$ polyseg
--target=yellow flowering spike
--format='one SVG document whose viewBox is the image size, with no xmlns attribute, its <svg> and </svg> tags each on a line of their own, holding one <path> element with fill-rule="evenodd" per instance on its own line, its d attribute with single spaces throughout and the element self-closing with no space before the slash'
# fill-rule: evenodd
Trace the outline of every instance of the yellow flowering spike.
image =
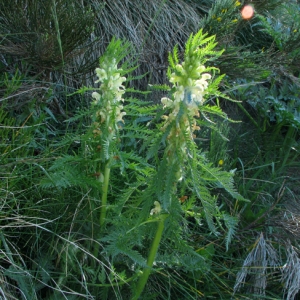
<svg viewBox="0 0 300 300">
<path fill-rule="evenodd" d="M 165 132 L 167 129 L 168 131 L 166 152 L 168 161 L 177 164 L 179 155 L 184 161 L 190 154 L 188 148 L 195 144 L 195 136 L 194 132 L 201 129 L 197 124 L 201 108 L 204 104 L 208 92 L 211 92 L 209 88 L 212 77 L 212 75 L 206 72 L 212 69 L 218 70 L 214 68 L 206 68 L 205 63 L 208 59 L 202 54 L 207 52 L 210 56 L 215 45 L 215 37 L 208 37 L 200 30 L 196 35 L 192 34 L 187 42 L 186 49 L 184 55 L 184 61 L 180 64 L 176 51 L 169 55 L 169 60 L 170 64 L 168 72 L 168 76 L 172 86 L 172 94 L 170 98 L 164 97 L 161 100 L 162 105 L 166 112 L 163 117 L 164 122 L 160 129 Z M 220 55 L 223 51 L 219 52 L 213 52 L 216 57 Z M 176 177 L 178 180 L 183 176 L 177 173 Z"/>
</svg>

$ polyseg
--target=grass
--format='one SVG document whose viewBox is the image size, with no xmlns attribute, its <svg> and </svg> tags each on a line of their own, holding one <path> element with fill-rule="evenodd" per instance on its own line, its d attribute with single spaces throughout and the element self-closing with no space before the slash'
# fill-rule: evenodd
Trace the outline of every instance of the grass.
<svg viewBox="0 0 300 300">
<path fill-rule="evenodd" d="M 272 82 L 266 74 L 275 73 L 276 100 L 282 95 L 279 88 L 286 84 L 278 77 L 285 76 L 286 80 L 297 88 L 299 84 L 297 73 L 290 70 L 288 63 L 282 70 L 274 64 L 287 62 L 280 51 L 270 48 L 263 52 L 247 51 L 247 32 L 263 25 L 256 18 L 246 24 L 239 20 L 234 30 L 221 25 L 232 20 L 238 11 L 227 12 L 225 23 L 214 25 L 213 14 L 225 8 L 225 2 L 212 5 L 210 1 L 179 1 L 175 3 L 156 1 L 141 3 L 109 1 L 105 4 L 92 0 L 82 4 L 65 6 L 63 1 L 57 1 L 57 6 L 38 7 L 38 12 L 49 11 L 41 27 L 45 31 L 49 31 L 49 39 L 43 39 L 43 32 L 37 26 L 27 27 L 24 18 L 15 18 L 23 6 L 17 6 L 12 10 L 9 0 L 1 3 L 1 11 L 7 22 L 1 24 L 4 37 L 0 44 L 1 56 L 0 143 L 0 260 L 0 296 L 4 299 L 98 299 L 130 299 L 130 284 L 137 281 L 138 266 L 124 254 L 113 257 L 106 253 L 107 241 L 98 239 L 99 199 L 94 188 L 74 186 L 51 188 L 41 186 L 41 178 L 47 178 L 52 163 L 66 155 L 88 154 L 87 145 L 78 138 L 89 124 L 87 119 L 63 122 L 89 105 L 90 93 L 70 95 L 83 85 L 94 85 L 93 70 L 113 35 L 129 40 L 136 50 L 131 54 L 140 64 L 132 76 L 147 74 L 140 80 L 130 81 L 129 86 L 149 90 L 148 84 L 166 83 L 167 53 L 178 43 L 180 56 L 189 33 L 198 31 L 199 24 L 204 24 L 211 34 L 226 31 L 226 38 L 219 40 L 220 48 L 226 48 L 224 55 L 217 61 L 211 61 L 230 77 L 228 82 L 221 87 L 229 97 L 242 101 L 237 105 L 218 99 L 221 106 L 232 119 L 243 121 L 239 123 L 219 123 L 229 143 L 207 129 L 200 132 L 199 145 L 207 155 L 215 167 L 223 159 L 222 169 L 230 171 L 235 169 L 235 179 L 239 192 L 251 202 L 242 205 L 232 202 L 228 194 L 214 190 L 218 205 L 232 215 L 239 210 L 239 223 L 228 252 L 223 237 L 224 231 L 220 220 L 220 236 L 214 236 L 206 226 L 203 215 L 190 204 L 193 195 L 180 195 L 190 214 L 183 215 L 181 225 L 192 248 L 200 252 L 204 262 L 198 270 L 192 270 L 178 265 L 178 256 L 170 260 L 160 253 L 155 263 L 157 272 L 150 277 L 145 288 L 144 299 L 203 299 L 207 298 L 228 299 L 247 299 L 244 293 L 251 294 L 248 299 L 297 299 L 299 261 L 298 226 L 300 213 L 297 207 L 299 203 L 299 145 L 298 126 L 290 126 L 289 122 L 275 123 L 255 107 L 249 105 L 249 100 L 254 100 L 255 84 L 248 79 L 255 78 L 258 86 L 266 90 L 266 96 L 275 95 L 271 90 Z M 131 171 L 126 174 L 127 182 L 112 173 L 113 180 L 107 190 L 120 196 L 128 183 L 131 187 L 130 196 L 137 197 L 139 188 L 134 182 L 143 175 L 146 182 L 149 170 L 142 171 L 131 161 Z M 32 39 L 32 32 L 47 52 L 37 52 L 25 47 Z M 138 238 L 139 229 L 131 232 L 136 242 L 135 246 L 146 258 L 148 251 Z M 167 253 L 174 253 L 171 241 L 161 240 L 161 248 Z M 140 146 L 141 140 L 129 136 L 127 148 Z M 122 209 L 136 211 L 136 202 L 126 200 Z M 111 218 L 116 204 L 112 195 L 106 213 Z M 78 162 L 78 177 L 82 171 L 94 176 L 94 171 L 83 167 Z M 291 89 L 283 101 L 298 101 Z M 256 10 L 264 17 L 264 5 L 272 5 L 264 1 Z M 130 228 L 125 219 L 115 226 Z M 152 93 L 144 98 L 157 102 Z M 36 7 L 27 10 L 30 19 Z M 80 24 L 77 32 L 71 33 L 76 23 Z M 298 57 L 294 52 L 293 65 L 297 65 Z M 149 232 L 149 236 L 154 236 L 155 226 Z M 285 45 L 297 45 L 296 39 Z M 256 46 L 263 46 L 258 37 Z M 259 103 L 266 103 L 265 98 L 261 98 Z M 99 251 L 93 252 L 95 243 Z M 244 78 L 242 85 L 236 82 Z M 128 221 L 134 214 L 128 213 Z M 48 27 L 52 19 L 54 26 Z M 287 26 L 288 17 L 284 16 Z M 269 36 L 275 33 L 269 30 Z"/>
</svg>

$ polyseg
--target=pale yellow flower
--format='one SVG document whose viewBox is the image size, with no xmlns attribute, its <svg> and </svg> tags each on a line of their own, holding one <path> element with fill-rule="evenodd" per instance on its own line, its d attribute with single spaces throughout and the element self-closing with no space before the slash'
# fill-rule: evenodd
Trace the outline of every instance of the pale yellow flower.
<svg viewBox="0 0 300 300">
<path fill-rule="evenodd" d="M 95 92 L 94 93 L 93 91 L 92 96 L 96 101 L 100 101 L 100 99 L 101 97 L 99 93 Z"/>
<path fill-rule="evenodd" d="M 164 97 L 161 99 L 162 105 L 163 103 L 163 108 L 170 107 L 174 106 L 173 105 L 173 101 L 170 99 L 166 97 Z"/>
<path fill-rule="evenodd" d="M 102 81 L 107 79 L 107 75 L 106 71 L 103 68 L 99 69 L 101 68 L 96 68 L 96 71 L 95 69 L 98 79 L 95 83 L 102 82 Z"/>
<path fill-rule="evenodd" d="M 155 206 L 152 210 L 151 208 L 150 215 L 159 214 L 161 211 L 162 210 L 161 207 L 160 203 L 158 201 L 154 201 L 154 206 Z"/>
</svg>

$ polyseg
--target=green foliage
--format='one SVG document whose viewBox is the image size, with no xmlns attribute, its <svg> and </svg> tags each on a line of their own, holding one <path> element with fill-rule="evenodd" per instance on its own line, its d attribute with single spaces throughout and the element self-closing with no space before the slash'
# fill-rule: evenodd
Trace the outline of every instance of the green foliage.
<svg viewBox="0 0 300 300">
<path fill-rule="evenodd" d="M 44 188 L 51 186 L 58 189 L 76 186 L 87 191 L 91 187 L 95 189 L 96 199 L 92 203 L 91 221 L 96 220 L 93 210 L 98 210 L 99 197 L 106 212 L 100 216 L 101 235 L 96 234 L 98 242 L 94 245 L 94 256 L 102 255 L 99 247 L 104 247 L 106 255 L 118 272 L 127 272 L 131 276 L 138 276 L 139 280 L 136 286 L 136 295 L 142 293 L 156 256 L 163 255 L 164 263 L 170 267 L 175 264 L 164 249 L 173 248 L 178 249 L 179 253 L 188 252 L 189 256 L 183 256 L 175 265 L 179 268 L 188 272 L 194 270 L 201 271 L 204 267 L 202 257 L 195 252 L 184 237 L 186 231 L 178 225 L 184 221 L 183 215 L 184 211 L 179 201 L 180 193 L 195 194 L 193 210 L 200 211 L 207 222 L 209 230 L 217 235 L 217 227 L 224 229 L 220 222 L 224 221 L 227 250 L 236 228 L 236 219 L 219 211 L 216 199 L 211 193 L 212 188 L 224 189 L 235 199 L 244 201 L 243 197 L 238 194 L 233 185 L 232 174 L 211 166 L 196 145 L 188 131 L 183 127 L 194 128 L 196 120 L 190 115 L 185 104 L 181 104 L 178 114 L 173 122 L 166 125 L 159 120 L 162 114 L 158 105 L 150 106 L 145 103 L 141 105 L 137 100 L 131 99 L 125 108 L 130 124 L 124 118 L 125 124 L 116 136 L 123 141 L 110 148 L 109 144 L 115 140 L 111 138 L 112 124 L 100 129 L 101 133 L 98 137 L 88 132 L 79 138 L 84 146 L 78 156 L 65 156 L 57 160 L 47 172 L 42 184 Z M 184 61 L 203 65 L 208 58 L 221 56 L 221 52 L 214 52 L 215 43 L 213 38 L 209 38 L 200 31 L 188 40 Z M 113 40 L 105 55 L 100 61 L 100 67 L 113 60 L 120 61 L 125 53 L 120 51 L 122 43 Z M 126 184 L 122 186 L 118 180 L 118 190 L 122 190 L 123 197 L 117 197 L 117 189 L 112 187 L 107 195 L 107 183 L 112 182 L 117 169 L 108 177 L 107 168 L 112 169 L 120 165 Z M 205 105 L 201 111 L 205 118 L 199 121 L 202 126 L 211 123 L 207 115 L 210 114 L 225 118 L 226 116 L 219 107 L 212 107 Z M 176 142 L 177 148 L 172 148 L 171 134 L 176 126 L 181 123 L 182 136 L 179 140 L 182 146 Z M 173 77 L 171 69 L 176 69 L 179 62 L 176 47 L 170 59 L 169 77 Z M 103 101 L 100 106 L 92 104 L 90 114 L 98 117 L 97 111 L 106 108 Z M 215 95 L 220 78 L 209 87 L 209 95 Z M 104 84 L 98 89 L 103 97 L 110 97 L 108 93 L 104 95 Z M 95 172 L 100 180 L 89 178 L 89 172 Z M 131 143 L 142 146 L 128 152 Z M 201 68 L 201 72 L 218 71 L 214 68 Z M 144 257 L 153 238 L 147 262 Z M 133 269 L 125 271 L 125 265 L 135 265 Z M 99 123 L 110 119 L 107 114 L 104 120 L 101 114 Z M 197 81 L 197 73 L 192 73 L 191 78 Z M 105 169 L 98 169 L 98 164 L 105 164 Z M 147 154 L 143 149 L 147 149 L 150 141 L 151 146 Z M 143 267 L 143 275 L 139 276 L 138 271 Z M 94 282 L 97 283 L 97 274 L 93 274 Z M 71 119 L 69 122 L 77 121 L 80 116 Z M 141 155 L 146 155 L 148 162 L 144 161 Z M 158 133 L 165 128 L 165 134 Z M 97 154 L 97 145 L 101 146 Z M 220 219 L 216 224 L 214 218 Z M 172 91 L 175 96 L 176 87 Z M 160 244 L 162 252 L 158 251 Z M 112 160 L 117 154 L 117 159 Z M 178 77 L 184 74 L 178 73 Z M 156 208 L 151 210 L 154 204 Z"/>
<path fill-rule="evenodd" d="M 300 123 L 299 113 L 300 109 L 299 94 L 299 85 L 290 83 L 287 79 L 282 81 L 281 85 L 279 87 L 274 83 L 270 88 L 259 86 L 248 88 L 245 94 L 246 98 L 249 93 L 255 96 L 253 98 L 252 96 L 248 102 L 260 113 L 262 117 L 268 119 L 269 122 L 278 124 L 282 124 L 298 128 Z"/>
<path fill-rule="evenodd" d="M 289 4 L 283 2 L 276 7 L 274 14 L 269 14 L 265 17 L 260 17 L 261 22 L 263 25 L 263 30 L 272 38 L 280 52 L 284 52 L 289 53 L 290 58 L 294 59 L 299 56 L 298 47 L 299 49 L 299 32 L 300 20 L 299 15 L 294 11 L 299 11 L 299 6 L 295 3 L 287 3 Z M 289 49 L 294 49 L 291 51 L 286 51 Z M 280 18 L 277 18 L 279 14 L 280 14 Z"/>
<path fill-rule="evenodd" d="M 15 0 L 13 7 L 10 1 L 2 1 L 0 6 L 1 16 L 1 20 L 0 24 L 1 32 L 3 38 L 0 45 L 1 52 L 13 56 L 21 57 L 25 61 L 31 64 L 36 70 L 49 72 L 57 68 L 61 68 L 63 64 L 82 51 L 78 48 L 86 43 L 87 38 L 91 33 L 93 29 L 93 13 L 88 9 L 83 9 L 81 5 L 77 3 L 72 3 L 63 0 L 42 2 L 38 1 L 21 1 Z"/>
<path fill-rule="evenodd" d="M 238 22 L 240 22 L 240 18 L 239 11 L 242 4 L 238 1 L 234 1 L 226 0 L 224 1 L 218 0 L 213 2 L 211 8 L 206 15 L 201 19 L 200 24 L 201 28 L 206 32 L 210 34 L 216 34 L 220 37 L 227 38 L 231 35 Z"/>
<path fill-rule="evenodd" d="M 299 119 L 298 75 L 299 55 L 299 5 L 294 1 L 252 1 L 255 11 L 253 19 L 243 20 L 239 13 L 245 1 L 162 1 L 128 2 L 87 0 L 76 4 L 54 1 L 43 3 L 15 0 L 12 8 L 11 1 L 1 2 L 2 16 L 0 26 L 4 35 L 0 43 L 0 91 L 0 220 L 0 297 L 8 299 L 135 299 L 142 293 L 141 299 L 295 299 L 299 290 L 299 215 Z M 95 82 L 94 69 L 100 55 L 100 69 L 111 63 L 116 73 L 111 74 L 111 84 L 106 90 L 103 73 L 96 71 L 100 84 L 96 87 L 81 87 Z M 116 104 L 121 90 L 125 90 L 123 108 Z M 107 99 L 116 102 L 107 110 Z M 125 36 L 132 44 L 117 39 Z M 114 123 L 107 123 L 108 111 Z M 125 76 L 124 87 L 119 85 Z M 141 86 L 148 90 L 138 91 Z"/>
</svg>

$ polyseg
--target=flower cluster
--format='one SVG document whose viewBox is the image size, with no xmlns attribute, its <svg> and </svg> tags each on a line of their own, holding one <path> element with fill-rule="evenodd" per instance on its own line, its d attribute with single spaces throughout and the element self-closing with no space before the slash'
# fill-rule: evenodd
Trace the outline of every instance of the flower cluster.
<svg viewBox="0 0 300 300">
<path fill-rule="evenodd" d="M 172 99 L 165 97 L 161 99 L 164 108 L 168 108 L 170 111 L 168 115 L 164 115 L 163 117 L 166 121 L 162 129 L 164 131 L 168 128 L 173 121 L 175 125 L 171 127 L 168 139 L 170 148 L 177 149 L 181 149 L 182 152 L 185 152 L 186 142 L 186 132 L 193 141 L 194 136 L 193 131 L 201 129 L 197 125 L 195 117 L 200 117 L 199 106 L 204 103 L 204 96 L 207 92 L 208 84 L 207 80 L 211 79 L 211 75 L 207 73 L 202 73 L 207 69 L 202 65 L 201 65 L 195 60 L 189 60 L 187 56 L 185 63 L 175 65 L 175 71 L 170 74 L 170 81 L 173 85 L 174 90 Z M 179 112 L 181 117 L 178 120 Z"/>
<path fill-rule="evenodd" d="M 115 132 L 120 126 L 120 122 L 124 122 L 123 117 L 126 113 L 122 111 L 123 107 L 120 102 L 125 100 L 121 97 L 125 92 L 125 88 L 123 84 L 126 80 L 126 78 L 121 76 L 122 69 L 118 69 L 117 64 L 115 59 L 111 59 L 107 58 L 107 59 L 103 61 L 100 68 L 96 68 L 96 73 L 98 80 L 94 83 L 100 83 L 101 85 L 98 90 L 98 92 L 93 92 L 92 95 L 93 99 L 92 105 L 95 109 L 95 113 L 93 117 L 93 132 L 95 136 L 101 135 L 102 133 L 101 127 L 104 125 L 113 136 Z"/>
</svg>

